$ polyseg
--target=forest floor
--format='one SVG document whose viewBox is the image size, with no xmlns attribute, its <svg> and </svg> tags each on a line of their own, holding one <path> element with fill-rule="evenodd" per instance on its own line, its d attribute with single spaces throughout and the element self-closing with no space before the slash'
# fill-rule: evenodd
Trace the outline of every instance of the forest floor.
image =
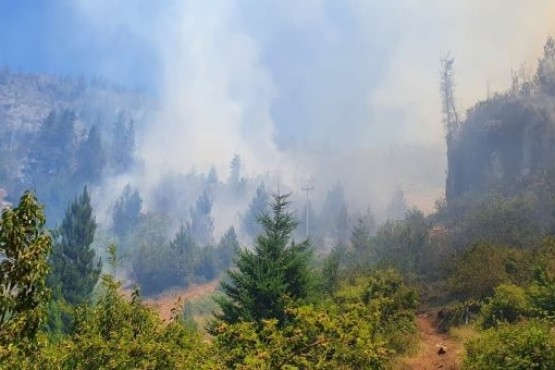
<svg viewBox="0 0 555 370">
<path fill-rule="evenodd" d="M 158 313 L 160 317 L 165 323 L 169 323 L 172 319 L 174 308 L 182 312 L 183 305 L 187 303 L 207 296 L 215 292 L 219 284 L 219 280 L 215 280 L 204 284 L 197 284 L 181 289 L 173 289 L 157 296 L 146 298 L 143 302 L 149 307 L 150 307 Z"/>
<path fill-rule="evenodd" d="M 394 368 L 398 370 L 431 370 L 435 369 L 452 370 L 457 370 L 461 368 L 464 349 L 463 343 L 459 340 L 451 335 L 439 332 L 433 322 L 433 315 L 429 313 L 420 313 L 417 318 L 417 323 L 420 342 L 418 351 L 415 355 L 401 359 L 395 364 Z M 442 345 L 446 350 L 445 354 L 439 356 L 438 351 Z"/>
</svg>

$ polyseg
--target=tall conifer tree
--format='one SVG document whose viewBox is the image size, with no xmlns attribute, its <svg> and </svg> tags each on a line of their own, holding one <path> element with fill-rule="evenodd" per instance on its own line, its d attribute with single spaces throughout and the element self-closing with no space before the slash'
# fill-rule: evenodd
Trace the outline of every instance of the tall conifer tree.
<svg viewBox="0 0 555 370">
<path fill-rule="evenodd" d="M 312 250 L 308 241 L 298 244 L 292 242 L 292 235 L 298 223 L 287 209 L 288 203 L 287 199 L 288 195 L 273 195 L 272 215 L 265 214 L 260 217 L 259 221 L 263 228 L 263 232 L 257 238 L 253 249 L 244 249 L 239 251 L 236 263 L 236 269 L 228 271 L 229 279 L 221 284 L 225 296 L 218 300 L 222 312 L 217 318 L 228 323 L 234 323 L 242 321 L 254 322 L 260 324 L 265 319 L 277 319 L 280 324 L 287 322 L 286 305 L 287 300 L 301 300 L 309 295 L 312 281 L 309 266 Z"/>
<path fill-rule="evenodd" d="M 58 231 L 58 237 L 53 250 L 52 259 L 52 273 L 50 279 L 51 285 L 55 287 L 59 286 L 63 298 L 70 304 L 80 304 L 87 300 L 98 280 L 101 269 L 101 261 L 96 259 L 95 252 L 91 247 L 94 237 L 97 225 L 94 217 L 89 195 L 86 186 L 82 195 L 75 199 L 67 209 L 62 224 Z"/>
</svg>

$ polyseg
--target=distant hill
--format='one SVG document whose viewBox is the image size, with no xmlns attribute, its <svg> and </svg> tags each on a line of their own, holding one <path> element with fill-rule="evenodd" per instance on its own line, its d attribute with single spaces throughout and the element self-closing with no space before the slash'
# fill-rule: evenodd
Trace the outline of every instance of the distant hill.
<svg viewBox="0 0 555 370">
<path fill-rule="evenodd" d="M 62 210 L 83 185 L 99 180 L 99 176 L 125 170 L 121 168 L 115 148 L 122 145 L 115 139 L 116 122 L 120 121 L 120 130 L 133 130 L 127 150 L 129 155 L 134 155 L 134 131 L 137 126 L 143 125 L 148 114 L 156 108 L 156 100 L 142 93 L 118 87 L 100 78 L 88 80 L 82 77 L 63 77 L 44 74 L 15 73 L 5 67 L 0 70 L 0 187 L 6 195 L 6 200 L 13 202 L 23 190 L 29 188 L 37 190 L 46 204 L 48 213 L 57 219 Z M 91 163 L 91 159 L 98 159 L 97 163 Z"/>
<path fill-rule="evenodd" d="M 145 109 L 154 107 L 154 100 L 138 91 L 127 90 L 100 78 L 94 78 L 89 81 L 82 77 L 75 78 L 67 76 L 63 77 L 43 74 L 11 73 L 9 67 L 4 67 L 0 71 L 0 133 L 4 134 L 12 130 L 20 132 L 30 132 L 35 131 L 42 120 L 53 110 L 64 110 L 69 109 L 75 111 L 83 120 L 88 121 L 96 120 L 102 122 L 113 120 L 119 110 L 124 110 L 136 119 L 145 114 Z"/>
</svg>

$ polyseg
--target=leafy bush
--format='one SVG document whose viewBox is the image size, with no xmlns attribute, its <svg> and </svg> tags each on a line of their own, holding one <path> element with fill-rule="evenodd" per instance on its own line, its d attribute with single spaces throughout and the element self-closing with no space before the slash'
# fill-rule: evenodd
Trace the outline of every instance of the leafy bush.
<svg viewBox="0 0 555 370">
<path fill-rule="evenodd" d="M 458 256 L 452 262 L 452 273 L 449 279 L 450 292 L 453 297 L 460 300 L 475 299 L 480 300 L 493 296 L 495 288 L 500 284 L 513 283 L 517 284 L 525 282 L 529 279 L 529 273 L 530 267 L 524 251 L 512 248 L 495 246 L 486 244 L 478 245 Z"/>
<path fill-rule="evenodd" d="M 541 279 L 533 282 L 527 289 L 532 308 L 532 315 L 540 317 L 548 317 L 552 318 L 555 317 L 555 282 L 547 280 Z"/>
<path fill-rule="evenodd" d="M 243 322 L 232 324 L 220 322 L 214 328 L 216 347 L 226 367 L 270 369 L 278 368 L 351 369 L 367 368 L 376 369 L 387 368 L 392 357 L 413 348 L 415 343 L 411 342 L 415 337 L 415 311 L 418 301 L 414 289 L 405 285 L 399 273 L 393 270 L 377 271 L 369 276 L 359 276 L 338 291 L 334 297 L 316 305 L 307 304 L 295 307 L 295 303 L 289 299 L 286 311 L 290 319 L 281 327 L 276 319 L 262 320 L 262 329 L 253 323 Z"/>
<path fill-rule="evenodd" d="M 483 306 L 481 324 L 485 328 L 489 328 L 502 321 L 512 323 L 516 321 L 521 317 L 529 315 L 531 309 L 529 300 L 527 295 L 525 289 L 519 286 L 511 284 L 502 284 L 496 288 L 494 296 Z"/>
<path fill-rule="evenodd" d="M 385 342 L 372 336 L 376 329 L 376 320 L 370 316 L 361 308 L 342 312 L 336 307 L 331 307 L 326 311 L 308 305 L 289 310 L 291 321 L 280 330 L 277 319 L 263 320 L 263 325 L 261 330 L 253 323 L 244 322 L 230 325 L 223 322 L 217 328 L 218 333 L 214 341 L 225 364 L 229 368 L 252 369 L 302 368 L 321 369 L 354 368 L 385 369 L 393 352 L 387 347 Z"/>
<path fill-rule="evenodd" d="M 480 302 L 473 300 L 467 300 L 463 302 L 459 302 L 439 311 L 437 315 L 437 326 L 439 330 L 445 333 L 449 331 L 452 327 L 456 327 L 469 324 L 474 316 L 480 311 Z"/>
<path fill-rule="evenodd" d="M 167 326 L 162 325 L 156 314 L 142 304 L 137 291 L 133 295 L 130 303 L 118 295 L 119 284 L 115 283 L 109 276 L 103 276 L 103 283 L 107 291 L 96 306 L 91 308 L 81 308 L 76 314 L 76 323 L 72 334 L 56 348 L 58 356 L 62 358 L 63 368 L 94 369 L 104 368 L 131 369 L 182 369 L 196 367 L 201 369 L 210 358 L 207 354 L 208 346 L 202 343 L 198 334 L 190 331 L 179 321 L 172 322 Z"/>
<path fill-rule="evenodd" d="M 406 285 L 400 273 L 393 269 L 375 271 L 372 275 L 360 276 L 351 282 L 337 293 L 335 300 L 340 307 L 348 307 L 353 304 L 357 305 L 361 304 L 374 315 L 377 315 L 376 332 L 387 344 L 388 348 L 398 353 L 404 353 L 416 345 L 412 334 L 416 333 L 415 316 L 415 311 L 418 305 L 418 297 L 415 289 Z"/>
<path fill-rule="evenodd" d="M 523 369 L 555 369 L 555 339 L 549 326 L 539 321 L 530 321 L 514 325 L 506 324 L 501 324 L 496 328 L 489 329 L 476 339 L 470 341 L 466 344 L 467 356 L 464 366 L 465 369 L 487 369 L 492 370 Z"/>
</svg>

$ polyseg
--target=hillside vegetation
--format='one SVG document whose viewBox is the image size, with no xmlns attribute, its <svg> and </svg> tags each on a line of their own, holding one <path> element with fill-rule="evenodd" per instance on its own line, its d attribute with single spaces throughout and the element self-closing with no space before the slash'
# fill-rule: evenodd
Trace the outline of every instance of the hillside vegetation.
<svg viewBox="0 0 555 370">
<path fill-rule="evenodd" d="M 0 366 L 5 368 L 78 369 L 166 369 L 170 368 L 243 369 L 380 369 L 403 364 L 416 364 L 409 359 L 418 351 L 418 327 L 430 329 L 429 321 L 417 323 L 417 308 L 433 320 L 435 337 L 453 341 L 464 330 L 473 333 L 465 340 L 463 357 L 452 363 L 467 369 L 555 369 L 555 41 L 549 37 L 533 77 L 522 72 L 514 74 L 512 88 L 476 104 L 463 117 L 455 110 L 453 59 L 443 60 L 442 89 L 446 130 L 448 173 L 445 199 L 437 201 L 436 211 L 428 215 L 417 209 L 407 209 L 402 191 L 393 199 L 391 215 L 403 209 L 403 215 L 379 224 L 369 210 L 352 223 L 340 184 L 329 190 L 324 206 L 314 218 L 314 236 L 305 239 L 289 194 L 268 192 L 262 178 L 245 178 L 240 156 L 232 157 L 229 180 L 220 180 L 214 170 L 209 173 L 169 174 L 151 195 L 154 206 L 145 212 L 139 191 L 127 184 L 110 208 L 111 224 L 103 230 L 96 221 L 88 189 L 109 174 L 127 174 L 138 165 L 134 150 L 134 119 L 124 113 L 115 116 L 110 140 L 98 133 L 103 131 L 80 123 L 81 113 L 69 110 L 53 111 L 26 132 L 20 124 L 20 135 L 30 135 L 32 145 L 18 158 L 16 149 L 1 141 L 10 155 L 5 157 L 3 178 L 11 193 L 35 183 L 37 196 L 29 191 L 3 211 L 0 223 Z M 171 323 L 165 324 L 142 302 L 141 291 L 148 295 L 219 279 L 221 283 L 204 328 L 191 320 L 190 308 L 175 307 Z M 247 199 L 247 209 L 241 215 L 240 231 L 231 226 L 218 241 L 214 238 L 213 198 L 216 194 L 227 200 Z M 121 287 L 131 279 L 138 283 L 129 299 L 121 296 Z M 66 208 L 45 210 L 38 201 L 63 202 Z M 107 154 L 106 161 L 89 162 L 91 152 Z M 66 186 L 78 192 L 68 198 L 58 190 Z M 50 212 L 59 226 L 46 230 Z M 117 240 L 116 245 L 98 247 L 99 241 Z M 4 71 L 11 84 L 21 78 Z M 190 185 L 192 195 L 181 192 L 182 184 Z M 65 89 L 61 96 L 73 96 Z M 112 149 L 98 151 L 104 145 Z"/>
</svg>

